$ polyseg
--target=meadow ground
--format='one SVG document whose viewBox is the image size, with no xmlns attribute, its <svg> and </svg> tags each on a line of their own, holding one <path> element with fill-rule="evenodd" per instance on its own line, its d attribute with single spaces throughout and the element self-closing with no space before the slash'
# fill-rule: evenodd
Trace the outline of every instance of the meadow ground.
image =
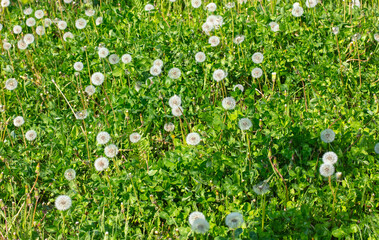
<svg viewBox="0 0 379 240">
<path fill-rule="evenodd" d="M 192 0 L 137 1 L 85 0 L 0 0 L 0 82 L 0 239 L 294 239 L 379 239 L 378 194 L 379 114 L 379 4 L 378 0 L 359 1 L 271 0 L 204 1 Z"/>
</svg>

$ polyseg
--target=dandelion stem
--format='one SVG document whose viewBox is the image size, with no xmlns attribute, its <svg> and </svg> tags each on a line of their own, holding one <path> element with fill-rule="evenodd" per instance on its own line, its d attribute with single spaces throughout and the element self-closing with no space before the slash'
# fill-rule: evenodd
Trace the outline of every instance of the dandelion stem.
<svg viewBox="0 0 379 240">
<path fill-rule="evenodd" d="M 331 176 L 330 175 L 328 179 L 329 181 L 329 186 L 331 190 L 333 197 L 332 212 L 332 220 L 334 226 L 335 210 L 336 195 L 335 193 L 332 186 L 331 180 Z"/>
<path fill-rule="evenodd" d="M 262 232 L 264 231 L 264 227 L 265 215 L 265 206 L 266 208 L 265 199 L 265 194 L 261 197 L 263 198 L 262 201 L 261 206 L 262 204 Z"/>
<path fill-rule="evenodd" d="M 69 106 L 75 117 L 76 117 L 75 111 L 74 111 L 69 102 L 59 87 L 54 80 L 53 78 L 52 81 L 57 88 L 60 92 Z"/>
</svg>

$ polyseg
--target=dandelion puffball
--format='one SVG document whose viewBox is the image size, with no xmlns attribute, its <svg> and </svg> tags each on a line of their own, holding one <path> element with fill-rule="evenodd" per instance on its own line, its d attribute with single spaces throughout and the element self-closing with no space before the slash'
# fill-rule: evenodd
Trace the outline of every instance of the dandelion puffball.
<svg viewBox="0 0 379 240">
<path fill-rule="evenodd" d="M 324 153 L 324 154 L 322 158 L 323 162 L 326 163 L 330 164 L 334 164 L 338 161 L 338 157 L 337 154 L 331 151 L 329 152 Z"/>
<path fill-rule="evenodd" d="M 136 133 L 132 133 L 129 137 L 130 141 L 133 143 L 137 143 L 139 140 L 140 142 L 141 136 L 139 133 L 135 132 Z"/>
<path fill-rule="evenodd" d="M 144 9 L 146 10 L 144 11 L 150 11 L 154 9 L 154 6 L 151 4 L 147 4 Z"/>
<path fill-rule="evenodd" d="M 263 72 L 261 68 L 254 68 L 251 73 L 253 78 L 258 78 L 262 76 Z"/>
<path fill-rule="evenodd" d="M 247 118 L 243 118 L 239 120 L 239 126 L 241 130 L 249 130 L 252 126 L 252 122 Z"/>
<path fill-rule="evenodd" d="M 96 170 L 98 171 L 102 171 L 108 168 L 109 164 L 109 163 L 108 159 L 104 157 L 99 157 L 101 158 L 96 159 L 94 165 Z"/>
<path fill-rule="evenodd" d="M 174 131 L 175 127 L 175 125 L 171 122 L 167 123 L 164 125 L 164 130 L 168 132 L 170 132 Z"/>
<path fill-rule="evenodd" d="M 156 76 L 160 75 L 162 70 L 161 69 L 160 67 L 153 65 L 150 69 L 150 74 L 154 76 Z"/>
<path fill-rule="evenodd" d="M 379 153 L 379 143 L 377 143 L 374 148 L 374 150 L 378 155 Z"/>
<path fill-rule="evenodd" d="M 196 62 L 202 63 L 203 62 L 206 60 L 206 56 L 203 52 L 199 52 L 195 54 L 195 58 Z"/>
<path fill-rule="evenodd" d="M 197 221 L 196 219 L 192 225 L 191 224 L 191 229 L 195 232 L 197 233 L 204 234 L 208 231 L 210 227 L 208 222 L 204 219 L 197 219 Z"/>
<path fill-rule="evenodd" d="M 156 67 L 162 68 L 164 64 L 162 60 L 160 59 L 156 59 L 155 61 L 154 59 L 153 66 L 158 66 Z"/>
<path fill-rule="evenodd" d="M 36 139 L 37 135 L 36 131 L 32 130 L 30 130 L 25 133 L 25 137 L 28 141 L 32 141 Z"/>
<path fill-rule="evenodd" d="M 169 106 L 172 108 L 177 107 L 181 105 L 181 98 L 179 96 L 176 95 L 172 96 L 169 100 Z"/>
<path fill-rule="evenodd" d="M 335 169 L 333 165 L 328 163 L 323 163 L 320 167 L 320 169 L 319 170 L 321 175 L 325 177 L 328 177 L 334 174 Z"/>
<path fill-rule="evenodd" d="M 328 143 L 333 142 L 335 138 L 335 134 L 333 130 L 331 129 L 326 129 L 322 131 L 320 135 L 322 141 L 326 143 Z"/>
<path fill-rule="evenodd" d="M 306 0 L 306 2 L 305 3 L 308 8 L 313 8 L 318 4 L 318 0 Z"/>
<path fill-rule="evenodd" d="M 91 79 L 92 84 L 96 85 L 97 86 L 101 85 L 104 81 L 104 77 L 105 78 L 103 74 L 99 72 L 96 72 L 92 74 Z"/>
<path fill-rule="evenodd" d="M 218 69 L 214 71 L 213 74 L 213 79 L 217 82 L 218 82 L 224 79 L 227 75 L 227 74 L 224 70 L 220 69 Z"/>
<path fill-rule="evenodd" d="M 71 181 L 75 179 L 76 175 L 76 173 L 74 169 L 67 169 L 64 174 L 65 178 L 69 181 Z"/>
<path fill-rule="evenodd" d="M 200 143 L 201 139 L 199 134 L 197 133 L 191 132 L 193 133 L 189 133 L 186 138 L 186 140 L 187 144 L 192 145 L 198 145 Z"/>
<path fill-rule="evenodd" d="M 98 50 L 98 54 L 100 58 L 105 58 L 109 55 L 109 51 L 108 49 L 104 47 L 100 47 Z"/>
<path fill-rule="evenodd" d="M 244 89 L 243 85 L 239 84 L 238 84 L 233 87 L 233 91 L 237 91 L 235 90 L 238 89 L 242 92 L 244 91 Z"/>
<path fill-rule="evenodd" d="M 242 214 L 241 214 L 237 212 L 232 212 L 226 216 L 225 221 L 226 225 L 230 228 L 235 229 L 241 226 L 243 223 L 244 222 Z"/>
<path fill-rule="evenodd" d="M 67 210 L 71 207 L 72 203 L 71 198 L 69 196 L 65 195 L 61 195 L 57 197 L 55 201 L 55 206 L 58 210 L 63 211 Z"/>
<path fill-rule="evenodd" d="M 102 144 L 107 144 L 111 138 L 110 134 L 104 131 L 100 132 L 99 132 L 96 138 L 98 144 L 104 145 Z"/>
<path fill-rule="evenodd" d="M 256 194 L 261 195 L 262 195 L 268 192 L 269 190 L 269 185 L 267 181 L 263 181 L 253 186 L 253 189 Z"/>
<path fill-rule="evenodd" d="M 263 54 L 259 52 L 255 52 L 257 53 L 254 53 L 252 57 L 252 61 L 257 64 L 259 64 L 263 62 L 263 58 L 264 58 Z"/>
<path fill-rule="evenodd" d="M 82 71 L 84 66 L 82 62 L 75 62 L 73 66 L 75 70 L 79 72 Z"/>
<path fill-rule="evenodd" d="M 210 43 L 212 47 L 218 46 L 220 42 L 220 38 L 216 36 L 211 36 L 209 39 L 209 45 Z"/>
<path fill-rule="evenodd" d="M 18 117 L 14 118 L 14 122 L 13 120 L 14 126 L 19 127 L 23 125 L 24 123 L 25 122 L 23 117 L 21 116 L 16 116 Z"/>
<path fill-rule="evenodd" d="M 194 8 L 199 8 L 200 7 L 202 2 L 200 1 L 202 0 L 192 0 L 191 3 Z"/>
<path fill-rule="evenodd" d="M 243 42 L 245 37 L 242 35 L 238 35 L 238 37 L 237 35 L 233 41 L 235 44 L 239 44 Z"/>
<path fill-rule="evenodd" d="M 168 74 L 170 78 L 175 79 L 179 79 L 181 75 L 181 70 L 178 68 L 173 68 L 169 70 Z"/>
<path fill-rule="evenodd" d="M 92 85 L 90 85 L 85 88 L 85 92 L 90 96 L 91 96 L 96 92 L 96 88 Z"/>
<path fill-rule="evenodd" d="M 231 110 L 235 108 L 236 104 L 236 102 L 234 98 L 232 97 L 227 97 L 223 99 L 222 104 L 223 108 L 226 110 Z"/>
<path fill-rule="evenodd" d="M 124 54 L 123 56 L 122 54 L 121 61 L 126 64 L 127 64 L 131 62 L 132 60 L 132 58 L 130 54 Z"/>
<path fill-rule="evenodd" d="M 118 153 L 119 151 L 117 146 L 113 144 L 109 144 L 111 145 L 106 146 L 104 150 L 105 155 L 110 158 L 111 158 L 115 157 Z"/>
<path fill-rule="evenodd" d="M 119 57 L 117 54 L 113 54 L 109 56 L 109 60 L 110 64 L 114 64 L 112 65 L 119 63 L 120 58 Z"/>
<path fill-rule="evenodd" d="M 275 22 L 270 22 L 269 27 L 270 25 L 271 30 L 274 32 L 276 32 L 280 30 L 279 28 L 279 24 Z"/>
<path fill-rule="evenodd" d="M 8 79 L 5 83 L 5 88 L 10 91 L 11 91 L 17 88 L 18 83 L 16 79 L 15 78 L 12 78 Z"/>
<path fill-rule="evenodd" d="M 193 226 L 194 221 L 198 219 L 205 219 L 205 217 L 203 213 L 196 211 L 194 212 L 192 212 L 189 216 L 188 220 L 191 226 L 192 224 Z"/>
<path fill-rule="evenodd" d="M 85 19 L 81 18 L 80 18 L 76 20 L 75 23 L 75 27 L 80 30 L 85 28 L 87 24 L 87 21 Z"/>
<path fill-rule="evenodd" d="M 207 10 L 211 12 L 212 12 L 216 11 L 217 7 L 218 6 L 214 3 L 209 3 L 206 7 Z"/>
</svg>

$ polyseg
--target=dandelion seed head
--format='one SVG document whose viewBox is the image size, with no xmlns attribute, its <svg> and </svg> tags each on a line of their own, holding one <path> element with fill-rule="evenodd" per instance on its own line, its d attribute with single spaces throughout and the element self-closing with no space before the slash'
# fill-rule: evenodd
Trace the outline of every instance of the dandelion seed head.
<svg viewBox="0 0 379 240">
<path fill-rule="evenodd" d="M 251 73 L 253 78 L 258 78 L 262 76 L 263 72 L 261 68 L 254 68 Z"/>
<path fill-rule="evenodd" d="M 44 21 L 44 26 L 46 27 L 50 27 L 52 23 L 52 20 L 48 18 L 45 18 Z"/>
<path fill-rule="evenodd" d="M 235 3 L 233 2 L 229 2 L 224 6 L 228 9 L 231 9 L 235 7 Z"/>
<path fill-rule="evenodd" d="M 129 54 L 124 54 L 123 56 L 122 54 L 121 61 L 126 64 L 127 64 L 131 62 L 132 60 L 132 56 Z"/>
<path fill-rule="evenodd" d="M 96 87 L 97 86 L 101 85 L 104 81 L 105 78 L 103 74 L 99 72 L 96 72 L 92 74 L 91 79 L 92 85 L 93 83 Z"/>
<path fill-rule="evenodd" d="M 155 61 L 154 59 L 153 66 L 158 66 L 156 67 L 162 68 L 164 64 L 164 62 L 160 59 L 156 59 Z"/>
<path fill-rule="evenodd" d="M 172 79 L 179 79 L 181 75 L 181 70 L 178 68 L 171 68 L 168 73 L 168 76 Z"/>
<path fill-rule="evenodd" d="M 100 17 L 96 18 L 95 25 L 96 23 L 96 27 L 97 26 L 103 23 L 103 17 Z"/>
<path fill-rule="evenodd" d="M 90 96 L 91 96 L 96 92 L 96 88 L 92 85 L 90 85 L 85 88 L 85 92 Z"/>
<path fill-rule="evenodd" d="M 88 111 L 87 110 L 83 110 L 81 111 L 77 111 L 75 114 L 76 119 L 78 120 L 82 120 L 86 119 L 88 115 Z"/>
<path fill-rule="evenodd" d="M 244 222 L 242 214 L 241 214 L 237 212 L 232 212 L 226 216 L 225 221 L 226 225 L 230 228 L 235 229 L 241 226 L 243 223 Z"/>
<path fill-rule="evenodd" d="M 24 9 L 24 11 L 23 11 L 25 15 L 30 15 L 31 13 L 32 15 L 33 9 L 29 7 L 29 8 Z"/>
<path fill-rule="evenodd" d="M 35 26 L 36 22 L 34 18 L 32 17 L 31 17 L 26 20 L 26 24 L 28 27 L 32 27 Z"/>
<path fill-rule="evenodd" d="M 115 64 L 119 63 L 120 59 L 118 55 L 117 54 L 113 54 L 109 56 L 109 60 L 110 64 Z"/>
<path fill-rule="evenodd" d="M 3 7 L 4 8 L 9 6 L 10 5 L 10 1 L 8 0 L 2 0 L 1 3 L 1 7 Z"/>
<path fill-rule="evenodd" d="M 213 74 L 213 79 L 217 82 L 218 82 L 224 79 L 227 75 L 225 71 L 221 69 L 218 69 L 214 71 Z"/>
<path fill-rule="evenodd" d="M 243 85 L 239 84 L 238 84 L 233 87 L 233 91 L 234 91 L 238 88 L 242 93 L 244 90 L 244 89 Z"/>
<path fill-rule="evenodd" d="M 306 0 L 306 2 L 305 3 L 308 8 L 313 8 L 318 4 L 318 0 Z"/>
<path fill-rule="evenodd" d="M 181 105 L 181 98 L 179 96 L 176 95 L 172 96 L 169 100 L 169 106 L 172 108 L 177 107 Z"/>
<path fill-rule="evenodd" d="M 13 28 L 13 33 L 16 34 L 20 34 L 22 31 L 22 27 L 19 25 L 15 25 Z"/>
<path fill-rule="evenodd" d="M 63 211 L 67 210 L 71 207 L 72 203 L 71 198 L 69 196 L 65 195 L 61 195 L 57 197 L 55 201 L 55 206 L 58 210 Z"/>
<path fill-rule="evenodd" d="M 195 58 L 196 62 L 202 63 L 203 62 L 206 60 L 206 56 L 203 52 L 199 52 L 195 54 Z"/>
<path fill-rule="evenodd" d="M 339 33 L 339 28 L 337 25 L 336 27 L 332 27 L 332 33 L 336 35 Z"/>
<path fill-rule="evenodd" d="M 379 41 L 379 33 L 375 33 L 377 34 L 374 34 L 374 38 L 378 43 Z"/>
<path fill-rule="evenodd" d="M 322 141 L 326 143 L 328 143 L 333 142 L 335 138 L 335 134 L 333 130 L 331 129 L 326 129 L 322 131 L 320 135 Z"/>
<path fill-rule="evenodd" d="M 342 178 L 342 172 L 336 172 L 335 176 L 337 180 L 341 180 Z"/>
<path fill-rule="evenodd" d="M 65 30 L 67 27 L 67 23 L 65 21 L 61 20 L 62 21 L 58 21 L 57 25 L 58 29 L 63 30 Z"/>
<path fill-rule="evenodd" d="M 252 61 L 257 64 L 259 64 L 263 62 L 264 57 L 262 53 L 258 52 L 254 53 L 252 57 Z"/>
<path fill-rule="evenodd" d="M 75 70 L 79 72 L 82 71 L 84 66 L 82 62 L 75 62 L 73 66 Z"/>
<path fill-rule="evenodd" d="M 218 46 L 220 42 L 220 38 L 216 36 L 211 36 L 209 39 L 209 45 L 210 43 L 212 47 L 214 47 Z"/>
<path fill-rule="evenodd" d="M 39 10 L 35 11 L 35 17 L 38 19 L 42 19 L 44 16 L 44 11 L 42 10 Z"/>
<path fill-rule="evenodd" d="M 110 134 L 104 131 L 100 132 L 99 132 L 96 138 L 98 144 L 103 145 L 103 144 L 107 144 L 111 138 Z"/>
<path fill-rule="evenodd" d="M 109 167 L 109 163 L 108 159 L 104 157 L 101 157 L 96 159 L 94 165 L 96 170 L 98 171 L 102 171 L 108 168 Z"/>
<path fill-rule="evenodd" d="M 259 195 L 263 195 L 269 191 L 269 185 L 267 181 L 263 181 L 253 186 L 253 189 L 255 193 Z"/>
<path fill-rule="evenodd" d="M 149 11 L 154 10 L 155 7 L 151 4 L 149 4 L 145 5 L 145 9 L 144 7 L 145 11 Z"/>
<path fill-rule="evenodd" d="M 150 74 L 154 76 L 156 76 L 160 75 L 162 70 L 161 69 L 160 67 L 153 65 L 150 69 Z"/>
<path fill-rule="evenodd" d="M 245 38 L 244 35 L 239 35 L 235 37 L 233 41 L 235 44 L 239 44 L 243 42 Z"/>
<path fill-rule="evenodd" d="M 18 84 L 17 80 L 14 78 L 9 78 L 5 83 L 5 88 L 10 91 L 11 91 L 17 88 Z"/>
<path fill-rule="evenodd" d="M 174 131 L 175 127 L 175 125 L 171 122 L 167 123 L 164 125 L 164 130 L 168 132 L 170 132 Z"/>
<path fill-rule="evenodd" d="M 94 16 L 95 12 L 95 10 L 91 8 L 89 8 L 85 10 L 85 15 L 89 17 L 90 17 Z"/>
<path fill-rule="evenodd" d="M 304 11 L 302 7 L 300 6 L 297 6 L 293 7 L 292 11 L 292 15 L 296 17 L 301 17 L 303 15 Z"/>
<path fill-rule="evenodd" d="M 232 97 L 227 97 L 223 99 L 222 104 L 223 108 L 226 110 L 231 110 L 235 108 L 236 104 L 236 102 L 234 98 Z"/>
<path fill-rule="evenodd" d="M 194 212 L 192 212 L 189 216 L 188 220 L 191 226 L 192 224 L 193 226 L 194 221 L 198 219 L 204 219 L 205 221 L 205 217 L 203 213 L 196 211 Z"/>
<path fill-rule="evenodd" d="M 76 20 L 75 23 L 75 27 L 80 30 L 85 28 L 87 24 L 87 21 L 85 19 L 81 18 L 80 18 Z"/>
<path fill-rule="evenodd" d="M 183 109 L 181 106 L 176 107 L 172 108 L 172 115 L 177 117 L 182 115 Z"/>
<path fill-rule="evenodd" d="M 67 169 L 64 174 L 65 178 L 69 181 L 71 181 L 75 179 L 76 175 L 76 171 L 73 169 Z"/>
<path fill-rule="evenodd" d="M 204 219 L 197 219 L 197 221 L 196 219 L 192 225 L 191 224 L 191 229 L 195 232 L 197 233 L 204 234 L 208 231 L 210 227 L 208 222 Z"/>
<path fill-rule="evenodd" d="M 44 35 L 45 34 L 45 30 L 43 26 L 37 26 L 36 29 L 36 34 L 40 36 Z"/>
<path fill-rule="evenodd" d="M 243 118 L 239 120 L 239 126 L 241 130 L 249 130 L 252 126 L 252 121 L 251 123 L 250 119 L 246 118 Z"/>
<path fill-rule="evenodd" d="M 25 137 L 28 141 L 32 141 L 36 139 L 37 135 L 36 131 L 32 130 L 30 130 L 25 133 Z"/>
<path fill-rule="evenodd" d="M 379 143 L 377 143 L 374 148 L 374 150 L 378 155 L 379 153 Z"/>
<path fill-rule="evenodd" d="M 207 10 L 211 12 L 212 12 L 216 11 L 217 7 L 218 6 L 214 3 L 209 3 L 206 7 Z"/>
<path fill-rule="evenodd" d="M 111 145 L 106 146 L 104 150 L 104 154 L 108 157 L 111 158 L 115 157 L 118 153 L 119 151 L 117 146 L 113 144 L 109 144 Z"/>
<path fill-rule="evenodd" d="M 193 8 L 199 8 L 200 7 L 202 2 L 200 1 L 202 0 L 192 0 L 191 3 Z"/>
<path fill-rule="evenodd" d="M 17 116 L 16 119 L 15 117 L 13 122 L 15 127 L 19 127 L 23 125 L 24 123 L 25 122 L 23 117 L 21 116 Z"/>
<path fill-rule="evenodd" d="M 18 41 L 17 46 L 20 50 L 25 50 L 28 46 L 28 44 L 22 39 Z"/>
<path fill-rule="evenodd" d="M 100 58 L 105 58 L 109 55 L 109 51 L 108 49 L 104 47 L 100 47 L 98 50 L 98 54 Z"/>
<path fill-rule="evenodd" d="M 25 43 L 29 45 L 29 44 L 33 43 L 35 39 L 33 35 L 34 34 L 28 34 L 30 33 L 26 34 L 25 34 L 23 39 Z"/>
<path fill-rule="evenodd" d="M 135 132 L 133 133 L 129 136 L 130 141 L 133 143 L 137 143 L 139 140 L 140 142 L 141 136 L 139 133 Z"/>
<path fill-rule="evenodd" d="M 64 42 L 65 40 L 66 42 L 69 38 L 72 39 L 74 38 L 74 35 L 70 32 L 65 32 L 63 35 Z"/>
<path fill-rule="evenodd" d="M 331 164 L 327 163 L 323 163 L 320 167 L 320 169 L 319 170 L 321 175 L 325 177 L 328 177 L 334 174 L 335 170 L 334 166 Z"/>
<path fill-rule="evenodd" d="M 9 50 L 12 46 L 10 43 L 6 42 L 4 42 L 3 45 L 4 50 Z"/>
<path fill-rule="evenodd" d="M 322 158 L 322 159 L 324 163 L 333 164 L 337 163 L 338 159 L 338 158 L 337 154 L 331 151 L 329 152 L 324 153 L 323 157 Z"/>
<path fill-rule="evenodd" d="M 200 143 L 201 139 L 199 134 L 198 133 L 192 132 L 193 133 L 189 133 L 186 138 L 186 140 L 187 144 L 192 145 L 198 145 Z"/>
<path fill-rule="evenodd" d="M 269 27 L 270 25 L 270 27 L 273 32 L 277 32 L 281 29 L 279 29 L 279 24 L 275 22 L 270 22 Z"/>
</svg>

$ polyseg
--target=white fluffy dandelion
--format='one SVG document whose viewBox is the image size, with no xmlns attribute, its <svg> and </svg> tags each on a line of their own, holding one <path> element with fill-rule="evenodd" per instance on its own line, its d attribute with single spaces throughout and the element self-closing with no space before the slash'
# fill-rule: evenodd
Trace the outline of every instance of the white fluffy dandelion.
<svg viewBox="0 0 379 240">
<path fill-rule="evenodd" d="M 339 33 L 339 28 L 337 25 L 336 27 L 332 27 L 332 32 L 335 36 L 336 35 Z"/>
<path fill-rule="evenodd" d="M 98 144 L 103 145 L 103 144 L 107 144 L 111 138 L 110 134 L 104 131 L 100 132 L 99 132 L 96 138 Z"/>
<path fill-rule="evenodd" d="M 75 23 L 75 27 L 80 30 L 85 28 L 87 24 L 87 21 L 85 19 L 81 18 L 80 18 L 76 20 Z"/>
<path fill-rule="evenodd" d="M 124 54 L 123 56 L 122 54 L 121 61 L 126 64 L 127 64 L 131 62 L 132 60 L 132 56 L 129 54 Z"/>
<path fill-rule="evenodd" d="M 252 127 L 252 123 L 250 119 L 246 118 L 243 118 L 239 120 L 239 126 L 241 130 L 248 130 Z"/>
<path fill-rule="evenodd" d="M 187 144 L 192 145 L 198 145 L 200 143 L 201 139 L 199 134 L 198 133 L 192 132 L 193 133 L 189 133 L 186 138 L 186 140 Z"/>
<path fill-rule="evenodd" d="M 4 50 L 8 50 L 13 46 L 9 43 L 4 41 L 3 46 Z"/>
<path fill-rule="evenodd" d="M 322 158 L 323 162 L 329 164 L 333 164 L 337 163 L 338 159 L 338 158 L 337 154 L 331 151 L 329 152 L 324 153 L 324 154 Z"/>
<path fill-rule="evenodd" d="M 261 52 L 257 52 L 253 54 L 252 57 L 252 61 L 257 64 L 259 64 L 263 62 L 264 57 L 262 53 Z"/>
<path fill-rule="evenodd" d="M 202 29 L 208 36 L 209 34 L 209 32 L 213 30 L 213 25 L 211 25 L 211 24 L 207 22 L 202 25 Z"/>
<path fill-rule="evenodd" d="M 136 133 L 133 133 L 129 136 L 130 142 L 135 143 L 136 143 L 141 139 L 141 135 L 139 133 L 135 132 Z"/>
<path fill-rule="evenodd" d="M 109 163 L 108 159 L 104 157 L 101 157 L 96 159 L 94 165 L 96 170 L 98 171 L 102 171 L 108 168 L 109 167 Z"/>
<path fill-rule="evenodd" d="M 360 7 L 361 5 L 359 0 L 352 0 L 351 4 L 353 5 L 351 6 L 355 6 Z"/>
<path fill-rule="evenodd" d="M 17 42 L 17 47 L 21 50 L 25 50 L 28 46 L 28 44 L 22 39 Z"/>
<path fill-rule="evenodd" d="M 334 166 L 331 164 L 327 163 L 323 163 L 320 167 L 320 169 L 319 170 L 321 175 L 325 177 L 328 177 L 334 174 L 335 170 Z"/>
<path fill-rule="evenodd" d="M 204 219 L 197 219 L 197 221 L 196 219 L 192 225 L 191 224 L 191 229 L 195 232 L 197 233 L 204 234 L 209 230 L 210 226 L 208 222 Z"/>
<path fill-rule="evenodd" d="M 76 119 L 79 120 L 83 120 L 87 118 L 88 116 L 88 112 L 87 110 L 83 110 L 81 111 L 77 111 L 75 114 Z"/>
<path fill-rule="evenodd" d="M 220 42 L 220 38 L 216 36 L 211 36 L 209 39 L 209 45 L 210 43 L 212 47 L 214 47 L 218 46 Z"/>
<path fill-rule="evenodd" d="M 263 72 L 261 68 L 254 68 L 251 73 L 253 78 L 258 78 L 262 76 Z"/>
<path fill-rule="evenodd" d="M 244 222 L 242 214 L 241 214 L 237 212 L 232 212 L 226 216 L 225 221 L 226 225 L 230 228 L 235 229 L 241 226 L 243 223 Z"/>
<path fill-rule="evenodd" d="M 181 98 L 179 96 L 176 95 L 172 96 L 169 100 L 169 106 L 172 108 L 177 107 L 181 105 Z"/>
<path fill-rule="evenodd" d="M 235 37 L 233 41 L 235 44 L 239 44 L 243 42 L 245 38 L 244 35 L 239 35 Z"/>
<path fill-rule="evenodd" d="M 30 15 L 31 13 L 32 15 L 33 9 L 29 7 L 29 8 L 24 9 L 24 11 L 23 11 L 25 15 Z"/>
<path fill-rule="evenodd" d="M 19 25 L 15 25 L 13 28 L 13 33 L 16 34 L 20 34 L 22 31 L 22 27 Z"/>
<path fill-rule="evenodd" d="M 108 157 L 111 158 L 115 157 L 118 153 L 119 151 L 117 146 L 113 144 L 109 144 L 111 145 L 106 146 L 104 150 L 104 154 Z"/>
<path fill-rule="evenodd" d="M 223 108 L 226 110 L 231 110 L 235 108 L 236 104 L 236 102 L 234 98 L 232 97 L 227 97 L 223 99 L 222 104 Z"/>
<path fill-rule="evenodd" d="M 313 8 L 318 4 L 318 0 L 306 0 L 306 2 L 305 3 L 308 8 Z"/>
<path fill-rule="evenodd" d="M 216 11 L 217 7 L 218 6 L 214 3 L 209 3 L 206 7 L 207 10 L 211 12 L 212 12 Z"/>
<path fill-rule="evenodd" d="M 14 126 L 19 127 L 23 125 L 24 123 L 25 122 L 23 117 L 21 116 L 16 116 L 18 117 L 14 118 L 14 122 L 13 120 Z"/>
<path fill-rule="evenodd" d="M 156 59 L 155 61 L 154 59 L 153 66 L 158 66 L 156 67 L 162 68 L 164 64 L 164 62 L 160 59 Z"/>
<path fill-rule="evenodd" d="M 42 19 L 44 16 L 44 11 L 42 10 L 36 10 L 35 13 L 35 17 L 38 19 Z"/>
<path fill-rule="evenodd" d="M 82 62 L 75 62 L 73 66 L 74 69 L 79 72 L 82 71 L 84 66 Z"/>
<path fill-rule="evenodd" d="M 203 213 L 196 211 L 194 212 L 192 212 L 189 216 L 188 220 L 190 224 L 190 225 L 194 225 L 192 224 L 196 221 L 194 220 L 203 219 L 205 220 L 205 217 Z"/>
<path fill-rule="evenodd" d="M 199 8 L 200 7 L 202 2 L 200 1 L 202 0 L 193 0 L 191 1 L 192 7 L 197 8 Z"/>
<path fill-rule="evenodd" d="M 5 88 L 10 91 L 11 91 L 17 88 L 18 84 L 17 80 L 14 78 L 9 78 L 5 83 Z"/>
<path fill-rule="evenodd" d="M 174 131 L 175 127 L 175 125 L 171 122 L 167 123 L 164 125 L 164 130 L 168 132 L 170 132 Z"/>
<path fill-rule="evenodd" d="M 172 108 L 172 115 L 177 117 L 182 115 L 183 111 L 183 108 L 180 106 Z"/>
<path fill-rule="evenodd" d="M 36 34 L 40 36 L 44 35 L 45 33 L 45 28 L 42 26 L 37 26 L 36 29 Z"/>
<path fill-rule="evenodd" d="M 233 91 L 237 91 L 235 90 L 238 89 L 242 92 L 244 91 L 244 89 L 243 85 L 239 84 L 238 84 L 233 87 Z"/>
<path fill-rule="evenodd" d="M 156 76 L 160 75 L 162 71 L 160 67 L 153 65 L 150 69 L 150 74 L 154 76 Z"/>
<path fill-rule="evenodd" d="M 227 75 L 227 74 L 224 70 L 220 69 L 218 69 L 214 71 L 213 74 L 213 79 L 217 82 L 218 82 L 224 79 Z"/>
<path fill-rule="evenodd" d="M 36 131 L 32 130 L 30 130 L 25 133 L 25 137 L 28 141 L 32 141 L 36 139 L 37 135 Z"/>
<path fill-rule="evenodd" d="M 85 10 L 85 15 L 89 17 L 90 17 L 94 16 L 95 12 L 95 10 L 91 8 L 89 8 Z"/>
<path fill-rule="evenodd" d="M 32 27 L 35 26 L 36 22 L 34 18 L 32 17 L 31 17 L 26 20 L 26 24 L 28 27 Z"/>
<path fill-rule="evenodd" d="M 90 96 L 91 96 L 96 92 L 96 88 L 92 85 L 90 85 L 85 88 L 85 92 Z"/>
<path fill-rule="evenodd" d="M 74 35 L 70 32 L 65 32 L 63 35 L 64 42 L 65 40 L 66 42 L 69 38 L 72 39 L 74 38 Z"/>
<path fill-rule="evenodd" d="M 145 9 L 144 7 L 145 11 L 149 11 L 148 12 L 152 10 L 154 10 L 154 6 L 152 4 L 149 4 L 145 5 Z"/>
<path fill-rule="evenodd" d="M 1 7 L 3 7 L 4 8 L 9 6 L 10 5 L 10 1 L 8 0 L 2 0 L 1 3 Z"/>
<path fill-rule="evenodd" d="M 109 51 L 108 49 L 104 47 L 100 47 L 98 50 L 98 54 L 100 58 L 105 58 L 109 55 Z"/>
<path fill-rule="evenodd" d="M 281 29 L 279 29 L 279 24 L 275 22 L 270 22 L 269 27 L 270 25 L 270 27 L 273 32 L 277 32 Z"/>
<path fill-rule="evenodd" d="M 67 23 L 65 21 L 61 20 L 62 21 L 58 21 L 57 25 L 58 29 L 63 30 L 65 30 L 67 27 Z"/>
<path fill-rule="evenodd" d="M 58 210 L 63 211 L 67 210 L 71 207 L 72 203 L 72 201 L 70 197 L 66 195 L 61 195 L 57 197 L 55 201 L 55 206 Z"/>
<path fill-rule="evenodd" d="M 374 34 L 374 38 L 378 43 L 379 41 L 379 33 L 375 33 L 377 34 Z"/>
<path fill-rule="evenodd" d="M 326 129 L 322 131 L 320 135 L 322 141 L 326 143 L 328 143 L 333 142 L 335 138 L 335 134 L 333 130 L 331 129 Z"/>
<path fill-rule="evenodd" d="M 269 191 L 269 185 L 267 181 L 265 181 L 267 180 L 263 181 L 253 186 L 253 190 L 256 194 L 260 195 L 263 195 Z"/>
<path fill-rule="evenodd" d="M 48 18 L 45 18 L 44 21 L 44 26 L 46 27 L 50 27 L 52 23 L 52 20 Z"/>
<path fill-rule="evenodd" d="M 96 18 L 95 22 L 96 26 L 97 26 L 103 23 L 103 17 L 99 17 L 97 18 Z"/>
<path fill-rule="evenodd" d="M 378 155 L 379 153 L 379 143 L 377 143 L 374 148 L 374 150 Z"/>
<path fill-rule="evenodd" d="M 168 73 L 168 76 L 172 79 L 179 79 L 181 75 L 181 70 L 178 68 L 171 68 Z"/>
<path fill-rule="evenodd" d="M 119 63 L 120 59 L 118 55 L 117 54 L 113 54 L 109 56 L 109 60 L 110 64 L 114 64 L 112 65 Z"/>
<path fill-rule="evenodd" d="M 27 33 L 29 34 L 25 34 L 23 38 L 24 42 L 29 45 L 29 44 L 33 43 L 35 39 L 33 35 L 34 34 Z"/>
<path fill-rule="evenodd" d="M 103 74 L 99 72 L 96 72 L 92 74 L 91 79 L 92 84 L 96 85 L 97 86 L 101 85 L 104 81 L 105 78 Z"/>
<path fill-rule="evenodd" d="M 195 58 L 196 62 L 202 63 L 203 62 L 206 60 L 206 56 L 204 52 L 199 52 L 195 54 Z"/>
<path fill-rule="evenodd" d="M 65 178 L 69 181 L 71 181 L 75 179 L 76 175 L 76 171 L 73 169 L 67 169 L 64 174 Z"/>
</svg>

